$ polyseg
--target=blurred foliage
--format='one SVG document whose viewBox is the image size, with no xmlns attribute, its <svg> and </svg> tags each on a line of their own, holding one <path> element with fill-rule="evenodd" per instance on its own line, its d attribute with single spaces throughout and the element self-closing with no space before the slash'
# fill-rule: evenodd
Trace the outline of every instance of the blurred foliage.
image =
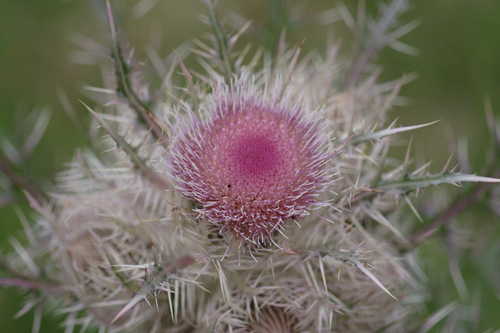
<svg viewBox="0 0 500 333">
<path fill-rule="evenodd" d="M 435 0 L 431 1 L 413 1 L 413 8 L 405 19 L 418 19 L 422 24 L 404 40 L 419 50 L 419 56 L 406 56 L 391 50 L 384 51 L 379 61 L 383 70 L 382 79 L 393 79 L 404 73 L 418 73 L 418 79 L 403 89 L 402 94 L 410 100 L 408 104 L 394 111 L 393 115 L 402 125 L 441 119 L 441 124 L 414 134 L 414 146 L 420 161 L 432 160 L 437 171 L 448 157 L 453 138 L 466 137 L 470 143 L 471 162 L 477 173 L 484 160 L 488 141 L 483 106 L 485 96 L 490 96 L 496 115 L 500 116 L 500 3 L 496 0 Z M 86 112 L 74 103 L 85 96 L 81 85 L 99 85 L 100 75 L 97 67 L 72 64 L 71 55 L 78 49 L 72 41 L 75 35 L 87 36 L 99 42 L 107 42 L 101 1 L 44 0 L 0 0 L 0 137 L 13 138 L 19 134 L 18 125 L 34 107 L 49 106 L 53 116 L 48 131 L 24 172 L 32 178 L 47 182 L 71 157 L 75 148 L 86 141 L 76 133 L 57 98 L 57 89 L 65 91 L 80 113 Z M 248 40 L 274 48 L 280 32 L 285 26 L 290 41 L 307 49 L 321 48 L 322 41 L 331 35 L 313 19 L 294 21 L 294 13 L 290 8 L 299 6 L 302 17 L 308 18 L 335 5 L 333 0 L 263 0 L 255 1 L 221 1 L 221 9 L 233 11 L 255 22 Z M 116 1 L 121 24 L 131 45 L 135 47 L 140 58 L 146 55 L 147 45 L 152 45 L 165 55 L 183 42 L 200 36 L 208 29 L 200 23 L 199 16 L 205 12 L 199 0 L 163 1 L 140 19 L 124 19 L 132 16 L 137 1 Z M 463 256 L 460 263 L 470 295 L 465 304 L 474 304 L 473 297 L 481 296 L 480 327 L 473 327 L 469 332 L 482 332 L 489 327 L 500 328 L 500 282 L 494 283 L 494 267 L 500 264 L 500 220 L 488 212 L 485 205 L 479 205 L 460 218 L 459 223 L 485 232 L 484 246 Z M 457 297 L 448 269 L 448 258 L 442 238 L 437 237 L 420 249 L 424 262 L 424 269 L 432 283 L 432 296 L 444 294 L 450 300 Z M 0 289 L 0 326 L 3 332 L 30 332 L 32 314 L 14 321 L 13 316 L 22 305 L 22 293 L 9 289 Z M 0 249 L 9 250 L 8 237 L 19 234 L 21 226 L 12 208 L 0 208 Z M 41 332 L 58 332 L 56 319 L 44 319 Z M 429 304 L 429 312 L 433 312 L 446 304 Z M 370 10 L 376 10 L 378 1 L 367 1 Z M 354 2 L 346 1 L 351 7 Z"/>
</svg>

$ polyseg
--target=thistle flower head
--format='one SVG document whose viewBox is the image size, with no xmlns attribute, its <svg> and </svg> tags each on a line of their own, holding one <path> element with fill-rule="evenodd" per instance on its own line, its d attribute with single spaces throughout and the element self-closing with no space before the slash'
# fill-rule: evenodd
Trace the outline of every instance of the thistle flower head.
<svg viewBox="0 0 500 333">
<path fill-rule="evenodd" d="M 286 221 L 304 216 L 312 205 L 317 202 L 317 198 L 327 178 L 325 175 L 326 155 L 323 148 L 318 124 L 305 119 L 301 109 L 287 109 L 275 103 L 260 102 L 258 98 L 250 99 L 241 99 L 236 96 L 230 96 L 215 105 L 210 120 L 206 122 L 195 120 L 191 127 L 174 145 L 172 157 L 172 172 L 183 194 L 199 203 L 201 215 L 220 227 L 221 231 L 229 231 L 237 237 L 254 242 L 264 243 L 277 229 L 283 228 Z"/>
</svg>

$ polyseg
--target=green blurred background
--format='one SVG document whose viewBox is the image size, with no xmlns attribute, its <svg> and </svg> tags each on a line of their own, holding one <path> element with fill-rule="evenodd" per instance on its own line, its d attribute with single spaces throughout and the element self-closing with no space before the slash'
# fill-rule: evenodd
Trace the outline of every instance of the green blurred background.
<svg viewBox="0 0 500 333">
<path fill-rule="evenodd" d="M 392 118 L 399 118 L 402 125 L 441 119 L 440 124 L 414 134 L 415 155 L 422 161 L 433 160 L 433 169 L 437 171 L 449 156 L 451 137 L 466 137 L 469 141 L 472 166 L 477 172 L 484 161 L 488 140 L 483 109 L 485 96 L 489 96 L 498 117 L 500 108 L 500 0 L 419 0 L 413 2 L 413 9 L 404 16 L 406 20 L 418 19 L 422 24 L 402 40 L 419 49 L 419 56 L 407 56 L 391 50 L 384 51 L 378 61 L 384 68 L 383 79 L 393 79 L 404 73 L 418 73 L 418 79 L 403 89 L 402 94 L 408 98 L 408 104 L 393 111 Z M 97 66 L 76 64 L 71 60 L 78 48 L 73 41 L 75 35 L 86 36 L 105 43 L 107 30 L 103 23 L 102 3 L 97 1 L 45 0 L 0 0 L 0 137 L 16 138 L 23 135 L 19 125 L 29 112 L 35 108 L 47 106 L 52 110 L 52 119 L 48 131 L 24 172 L 43 183 L 49 181 L 71 157 L 75 148 L 84 144 L 85 140 L 76 131 L 60 105 L 56 93 L 58 89 L 64 90 L 83 117 L 87 117 L 76 101 L 83 97 L 82 84 L 99 85 L 100 75 Z M 184 41 L 201 36 L 207 29 L 198 18 L 205 10 L 200 0 L 162 1 L 142 18 L 134 19 L 138 1 L 115 1 L 120 23 L 140 58 L 145 56 L 147 47 L 153 42 L 164 56 Z M 460 264 L 472 296 L 463 302 L 475 307 L 474 296 L 481 295 L 480 325 L 467 332 L 482 332 L 487 328 L 500 328 L 500 293 L 498 272 L 500 268 L 500 222 L 482 202 L 465 214 L 460 221 L 488 234 L 485 245 L 467 254 Z M 255 29 L 248 39 L 271 48 L 281 27 L 287 26 L 291 42 L 304 40 L 305 49 L 321 48 L 329 28 L 310 20 L 298 24 L 290 21 L 291 14 L 284 7 L 302 6 L 303 17 L 312 17 L 321 11 L 334 7 L 336 2 L 332 0 L 228 0 L 220 2 L 220 10 L 233 10 L 255 22 Z M 427 243 L 422 250 L 424 265 L 437 300 L 428 304 L 430 313 L 458 296 L 449 277 L 444 247 L 438 239 Z M 0 289 L 0 332 L 31 332 L 32 314 L 16 320 L 12 317 L 22 305 L 22 293 L 12 289 Z M 21 226 L 12 208 L 0 208 L 0 250 L 10 250 L 9 238 L 20 233 Z M 54 318 L 44 319 L 41 332 L 63 332 Z M 380 1 L 368 1 L 368 8 L 372 11 Z M 355 2 L 346 1 L 349 7 Z"/>
</svg>

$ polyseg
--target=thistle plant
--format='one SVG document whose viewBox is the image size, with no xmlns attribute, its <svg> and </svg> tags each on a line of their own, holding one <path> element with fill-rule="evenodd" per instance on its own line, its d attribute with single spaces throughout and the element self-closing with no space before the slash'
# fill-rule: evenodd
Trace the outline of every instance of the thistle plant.
<svg viewBox="0 0 500 333">
<path fill-rule="evenodd" d="M 338 44 L 327 44 L 325 52 L 302 53 L 299 47 L 287 46 L 284 33 L 273 54 L 258 46 L 241 46 L 238 38 L 250 28 L 248 23 L 223 24 L 213 2 L 206 1 L 207 21 L 213 32 L 170 58 L 159 89 L 152 89 L 140 71 L 116 24 L 110 0 L 103 2 L 111 36 L 111 59 L 98 59 L 104 64 L 105 86 L 90 90 L 101 93 L 92 100 L 79 103 L 92 119 L 89 146 L 78 151 L 50 189 L 39 190 L 32 181 L 14 173 L 15 154 L 0 160 L 6 191 L 15 186 L 23 190 L 36 214 L 33 223 L 24 221 L 28 243 L 14 242 L 14 252 L 4 257 L 1 268 L 9 275 L 0 279 L 0 284 L 30 291 L 24 312 L 34 308 L 37 313 L 54 308 L 65 316 L 64 325 L 67 332 L 96 327 L 101 332 L 249 332 L 258 333 L 326 332 L 425 332 L 456 309 L 451 305 L 427 319 L 420 316 L 423 301 L 429 296 L 414 249 L 491 188 L 498 165 L 495 151 L 484 176 L 459 172 L 447 165 L 438 173 L 429 173 L 428 165 L 414 166 L 409 146 L 405 158 L 400 160 L 390 154 L 390 148 L 402 139 L 401 134 L 436 124 L 397 126 L 388 112 L 399 102 L 399 89 L 412 78 L 406 76 L 392 82 L 380 82 L 375 62 L 377 53 L 386 46 L 409 52 L 413 50 L 399 40 L 416 24 L 398 25 L 398 16 L 409 8 L 406 0 L 394 0 L 381 7 L 379 17 L 367 20 L 362 9 L 357 20 L 343 5 L 321 16 L 325 20 L 341 20 L 363 37 L 350 57 L 340 56 Z M 411 199 L 430 185 L 466 183 L 476 184 L 455 201 L 440 207 L 437 216 L 423 224 L 413 221 L 423 218 Z M 36 141 L 45 127 L 38 124 L 32 142 Z M 492 126 L 492 134 L 499 145 L 498 126 Z M 193 58 L 197 66 L 187 67 L 184 60 Z"/>
</svg>

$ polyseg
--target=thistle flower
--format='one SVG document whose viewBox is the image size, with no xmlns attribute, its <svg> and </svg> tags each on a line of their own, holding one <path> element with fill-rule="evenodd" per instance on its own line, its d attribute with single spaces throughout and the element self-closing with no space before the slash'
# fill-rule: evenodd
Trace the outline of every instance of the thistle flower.
<svg viewBox="0 0 500 333">
<path fill-rule="evenodd" d="M 309 208 L 315 203 L 327 179 L 325 170 L 328 156 L 324 151 L 326 134 L 319 128 L 319 124 L 306 120 L 301 110 L 288 108 L 272 101 L 262 101 L 262 96 L 250 97 L 238 92 L 247 91 L 246 81 L 236 83 L 236 88 L 217 93 L 214 108 L 204 122 L 197 119 L 177 141 L 172 150 L 172 177 L 179 185 L 180 191 L 200 204 L 199 214 L 219 227 L 221 232 L 226 230 L 239 237 L 254 243 L 264 243 L 276 231 L 280 231 L 288 220 L 300 218 L 307 214 Z"/>
</svg>

